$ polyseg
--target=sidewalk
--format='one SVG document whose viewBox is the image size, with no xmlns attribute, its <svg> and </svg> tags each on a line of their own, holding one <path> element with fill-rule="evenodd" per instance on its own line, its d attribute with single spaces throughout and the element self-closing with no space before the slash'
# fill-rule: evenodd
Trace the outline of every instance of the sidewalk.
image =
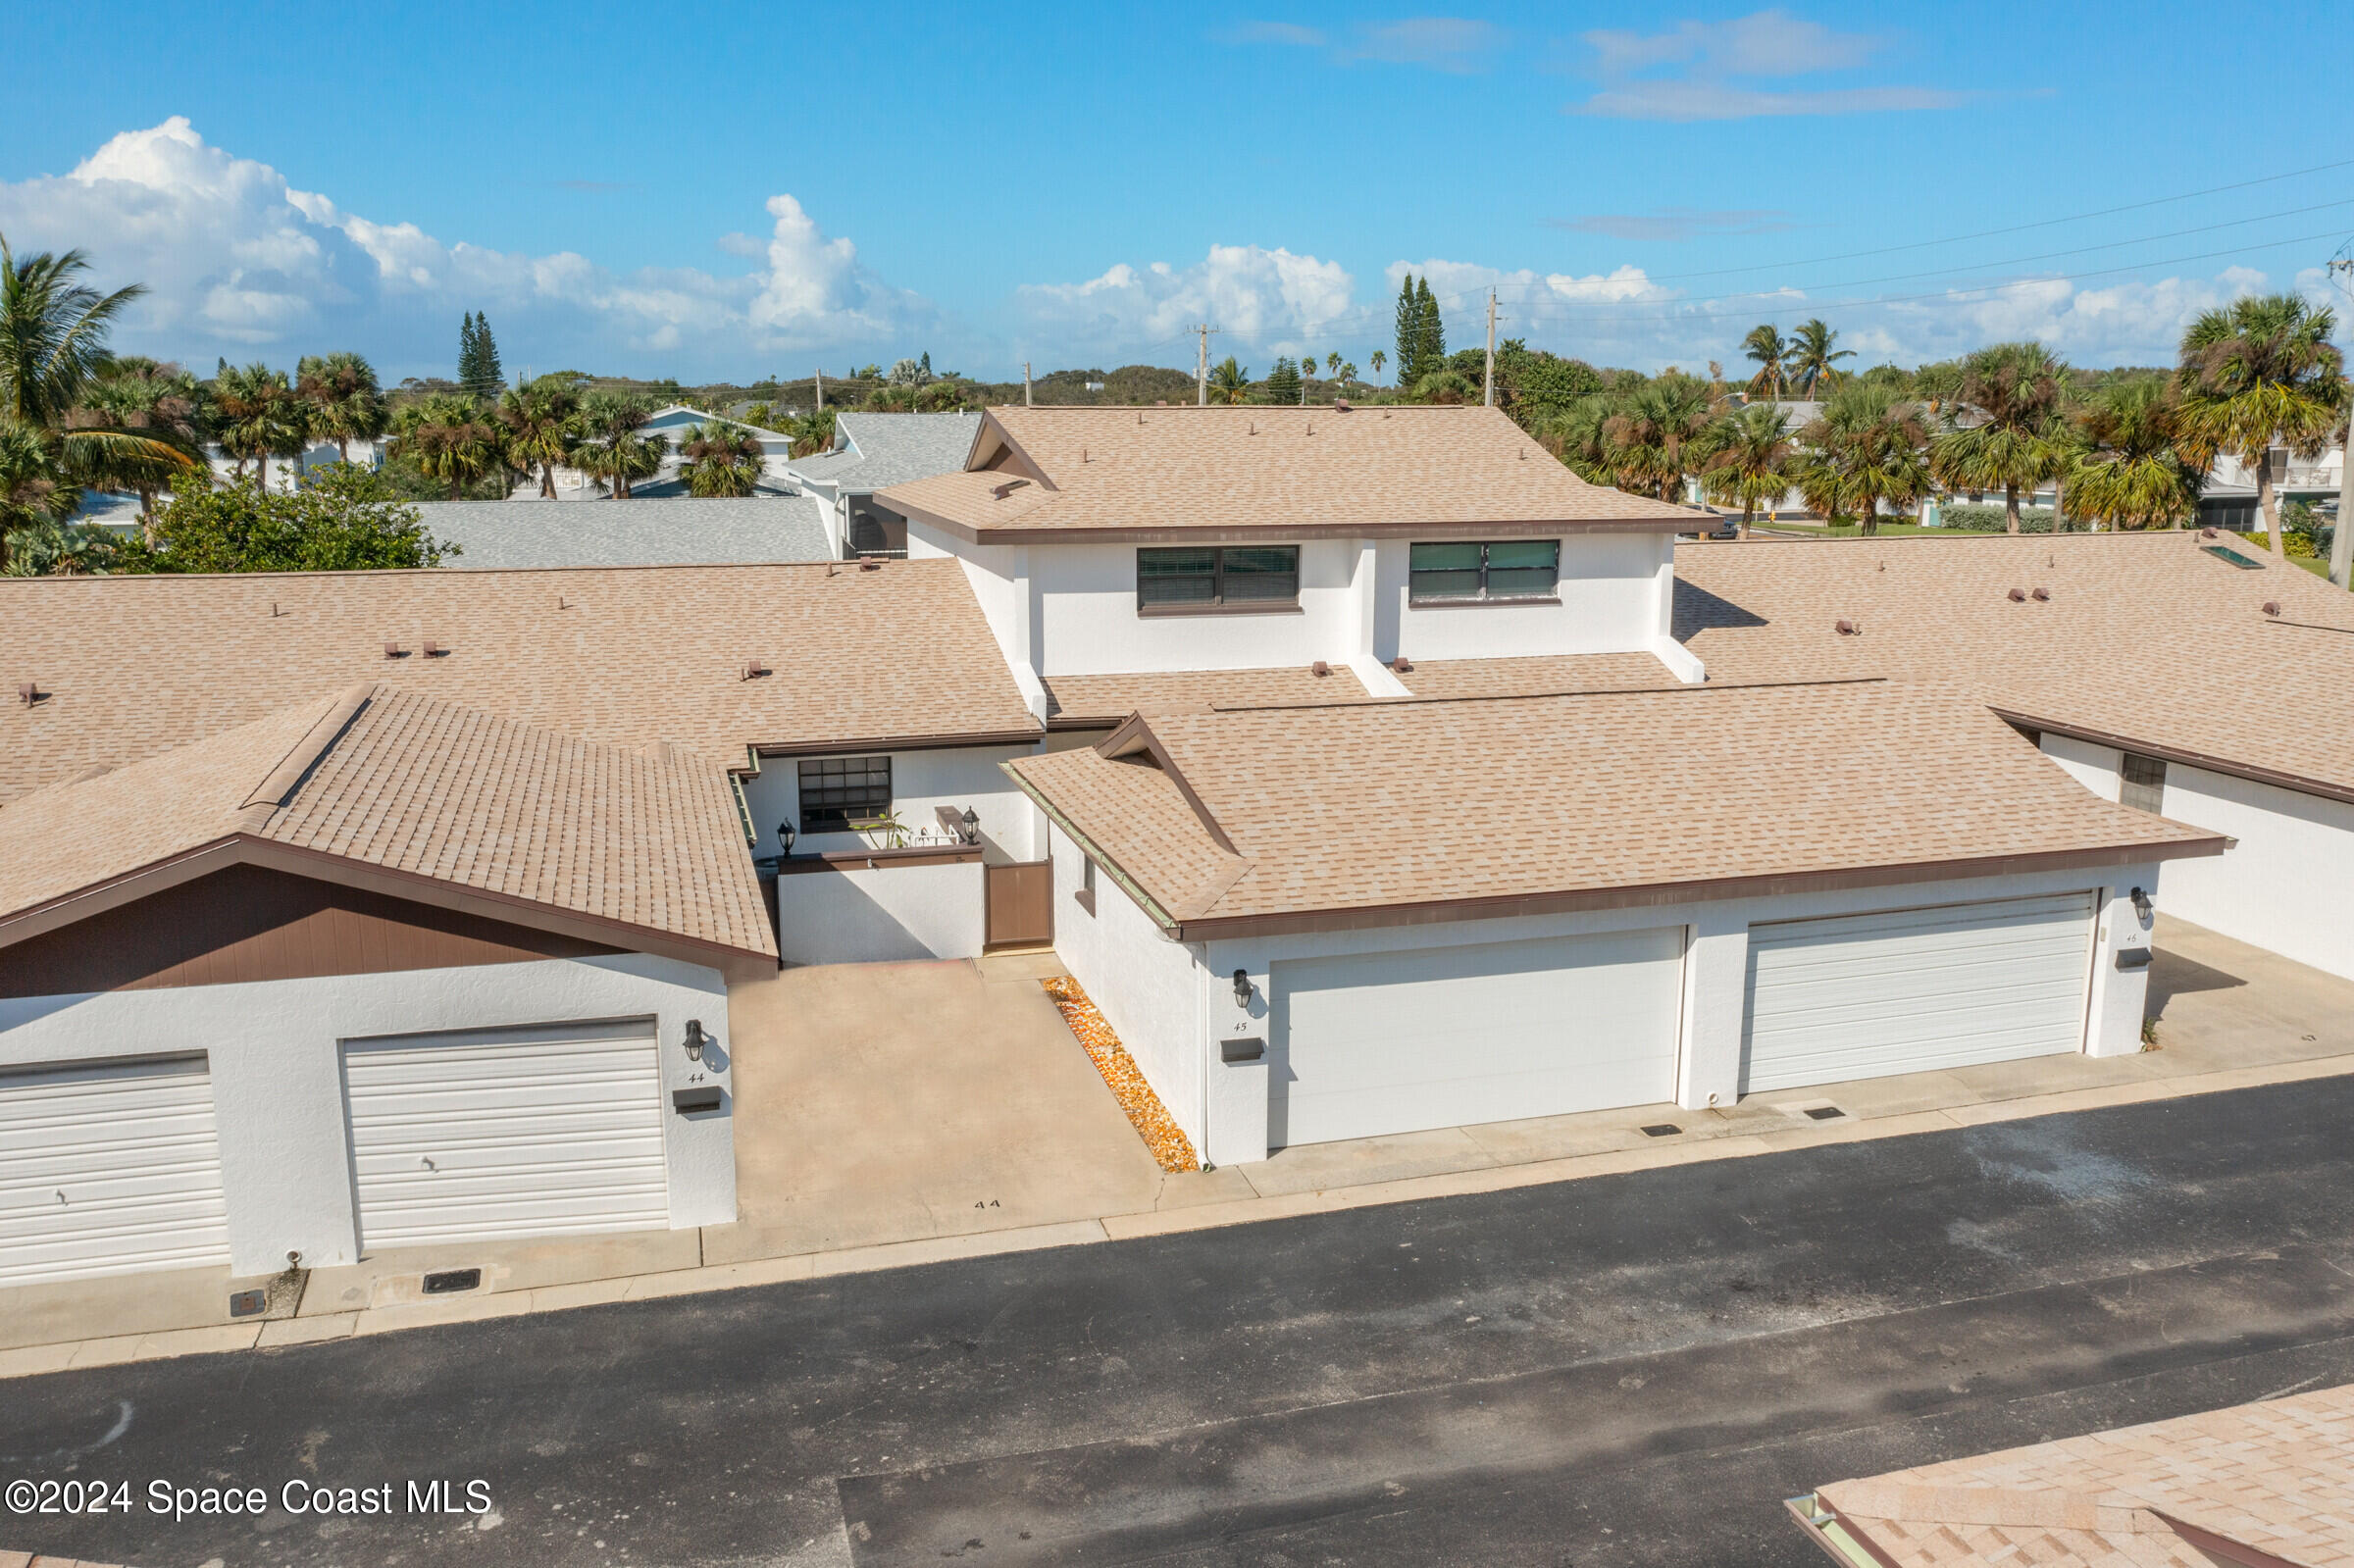
<svg viewBox="0 0 2354 1568">
<path fill-rule="evenodd" d="M 1957 1128 L 2354 1073 L 2354 986 L 2193 927 L 2163 924 L 2151 987 L 2161 1049 L 2120 1058 L 2054 1057 L 1760 1094 L 1720 1111 L 1652 1106 L 1285 1149 L 1263 1163 L 1141 1181 L 1106 1150 L 1104 1183 L 1075 1182 L 1043 1222 L 1021 1211 L 921 1205 L 901 1219 L 923 1230 L 846 1245 L 791 1246 L 792 1226 L 737 1226 L 516 1245 L 479 1293 L 432 1300 L 374 1290 L 349 1310 L 315 1277 L 297 1312 L 257 1322 L 177 1327 L 0 1349 L 0 1378 L 197 1353 L 279 1347 L 400 1330 L 1233 1225 Z M 985 959 L 981 980 L 1012 1009 L 1031 1006 L 1034 959 L 1011 967 Z M 1086 1197 L 1119 1199 L 1065 1218 Z M 115 1290 L 147 1280 L 133 1276 L 89 1284 Z M 218 1301 L 217 1270 L 206 1290 L 187 1298 Z"/>
</svg>

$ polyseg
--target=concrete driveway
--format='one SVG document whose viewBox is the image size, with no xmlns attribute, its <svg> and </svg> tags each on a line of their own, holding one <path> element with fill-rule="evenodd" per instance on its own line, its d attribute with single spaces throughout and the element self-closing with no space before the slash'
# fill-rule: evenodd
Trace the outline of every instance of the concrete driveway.
<svg viewBox="0 0 2354 1568">
<path fill-rule="evenodd" d="M 705 1260 L 711 1263 L 1036 1225 L 1153 1208 L 1170 1179 L 1162 1173 L 1037 981 L 1058 971 L 1049 955 L 1039 960 L 811 966 L 731 989 L 740 1223 L 705 1232 Z"/>
</svg>

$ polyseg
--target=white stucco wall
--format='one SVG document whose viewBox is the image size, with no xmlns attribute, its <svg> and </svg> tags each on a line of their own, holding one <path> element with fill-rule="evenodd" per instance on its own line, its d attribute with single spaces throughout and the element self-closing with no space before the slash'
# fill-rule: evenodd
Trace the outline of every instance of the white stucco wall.
<svg viewBox="0 0 2354 1568">
<path fill-rule="evenodd" d="M 1204 1147 L 1203 1041 L 1209 1032 L 1204 1010 L 1208 984 L 1195 948 L 1170 940 L 1107 873 L 1098 872 L 1093 916 L 1076 902 L 1084 860 L 1073 841 L 1049 825 L 1053 863 L 1055 953 L 1098 1007 L 1174 1119 L 1199 1149 Z"/>
<path fill-rule="evenodd" d="M 2040 740 L 2040 749 L 2072 777 L 2100 798 L 2114 802 L 2120 799 L 2122 780 L 2122 753 L 2116 748 L 2100 745 L 2062 734 L 2044 733 Z"/>
<path fill-rule="evenodd" d="M 727 1090 L 731 1085 L 726 986 L 716 970 L 645 955 L 627 955 L 246 984 L 0 999 L 0 1068 L 200 1053 L 208 1058 L 225 1189 L 232 1275 L 275 1274 L 295 1251 L 306 1268 L 357 1262 L 357 1226 L 340 1061 L 342 1040 L 380 1036 L 651 1017 L 660 1042 L 671 1228 L 729 1223 L 736 1215 L 732 1090 L 718 1113 L 686 1117 L 670 1111 L 667 1096 L 698 1071 Z M 722 1041 L 700 1066 L 689 1061 L 681 1042 L 690 1017 Z"/>
<path fill-rule="evenodd" d="M 985 866 L 977 863 L 897 865 L 795 873 L 778 878 L 779 949 L 786 962 L 802 965 L 977 957 L 986 940 Z"/>
<path fill-rule="evenodd" d="M 1259 668 L 1308 664 L 1317 659 L 1339 660 L 1354 650 L 1357 617 L 1353 579 L 1359 554 L 1351 540 L 1310 540 L 1301 544 L 1298 607 L 1245 614 L 1143 615 L 1137 605 L 1137 547 L 1123 544 L 1035 545 L 1027 550 L 1040 609 L 1036 654 L 1043 675 Z"/>
<path fill-rule="evenodd" d="M 2222 857 L 2180 862 L 2169 867 L 2165 908 L 2189 921 L 2338 976 L 2354 979 L 2354 805 L 2178 764 L 2169 764 L 2163 805 L 2166 817 L 2235 836 L 2237 845 Z"/>
<path fill-rule="evenodd" d="M 935 808 L 946 805 L 960 813 L 969 807 L 976 812 L 985 848 L 997 862 L 1040 859 L 1036 808 L 1000 769 L 1001 762 L 1031 753 L 1031 746 L 979 746 L 891 752 L 894 805 L 911 836 L 919 830 L 931 830 L 935 841 L 940 835 Z M 762 757 L 760 774 L 743 779 L 744 799 L 752 819 L 758 855 L 777 851 L 776 826 L 783 821 L 794 826 L 796 854 L 878 846 L 859 834 L 800 835 L 797 758 L 791 756 Z"/>
<path fill-rule="evenodd" d="M 1672 534 L 1571 534 L 1561 539 L 1559 604 L 1467 603 L 1416 608 L 1408 603 L 1410 539 L 1381 539 L 1378 547 L 1379 609 L 1373 652 L 1385 662 L 1401 654 L 1418 660 L 1642 651 L 1662 634 L 1663 575 L 1672 572 Z M 1394 617 L 1397 630 L 1386 638 L 1382 631 Z"/>
</svg>

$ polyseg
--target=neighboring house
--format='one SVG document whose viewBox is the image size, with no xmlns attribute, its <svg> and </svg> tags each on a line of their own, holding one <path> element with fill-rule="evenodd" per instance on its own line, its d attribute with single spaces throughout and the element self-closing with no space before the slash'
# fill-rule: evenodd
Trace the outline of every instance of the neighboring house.
<svg viewBox="0 0 2354 1568">
<path fill-rule="evenodd" d="M 2149 956 L 2148 899 L 2163 861 L 2221 853 L 2223 838 L 2097 799 L 2071 784 L 1967 693 L 1885 683 L 1789 684 L 1255 708 L 1132 719 L 1096 744 L 1008 766 L 1052 822 L 1057 949 L 1180 1124 L 1214 1163 L 1261 1159 L 1275 1146 L 1668 1101 L 1699 1111 L 1750 1092 L 2057 1053 L 2137 1051 Z M 1917 771 L 1938 775 L 1935 795 L 1894 806 L 1871 797 L 1880 781 Z M 1853 787 L 1792 787 L 1790 780 L 1830 774 Z"/>
<path fill-rule="evenodd" d="M 1040 716 L 1059 728 L 1106 728 L 1142 702 L 1294 699 L 1310 691 L 1359 698 L 1409 694 L 1407 671 L 1430 663 L 1519 657 L 1637 656 L 1657 676 L 1699 681 L 1701 666 L 1668 636 L 1674 531 L 1694 527 L 1693 511 L 1582 482 L 1498 411 L 1480 408 L 994 408 L 983 417 L 964 471 L 894 486 L 877 499 L 907 519 L 909 555 L 961 561 L 1009 664 Z"/>
<path fill-rule="evenodd" d="M 838 443 L 833 450 L 791 461 L 786 468 L 794 483 L 832 509 L 831 529 L 837 557 L 904 555 L 908 550 L 906 518 L 877 498 L 879 491 L 903 482 L 957 471 L 965 467 L 983 417 L 973 413 L 907 414 L 844 412 L 837 415 Z"/>
<path fill-rule="evenodd" d="M 2348 1475 L 2354 1475 L 2354 1384 L 1835 1483 L 1788 1501 L 1800 1524 L 1836 1563 L 1877 1568 L 2278 1568 L 2354 1562 L 2354 1517 L 2345 1506 Z"/>
<path fill-rule="evenodd" d="M 2256 475 L 2233 454 L 2219 454 L 2199 495 L 2198 523 L 2238 531 L 2261 531 L 2266 526 L 2260 511 Z M 2279 446 L 2267 453 L 2277 507 L 2298 499 L 2332 515 L 2340 498 L 2344 444 L 2337 441 L 2313 460 L 2300 457 Z"/>
<path fill-rule="evenodd" d="M 2354 719 L 2341 694 L 2354 689 L 2354 599 L 2279 558 L 2193 531 L 2123 533 L 1771 542 L 1692 550 L 1679 565 L 1676 633 L 1723 681 L 1887 677 L 1965 683 L 2095 793 L 2236 838 L 2231 854 L 2169 872 L 2166 907 L 2187 920 L 2343 977 L 2354 969 Z M 1860 791 L 1859 811 L 1910 811 L 1937 800 L 1958 784 L 1937 760 L 1927 758 Z M 1759 802 L 1726 802 L 1728 809 L 1773 809 Z"/>
<path fill-rule="evenodd" d="M 726 980 L 773 970 L 776 949 L 724 768 L 672 748 L 622 751 L 371 682 L 121 765 L 77 771 L 0 810 L 0 1288 L 152 1269 L 226 1265 L 233 1277 L 357 1262 L 363 1251 L 488 1237 L 691 1227 L 731 1221 L 736 1208 L 728 1078 Z"/>
<path fill-rule="evenodd" d="M 826 561 L 832 559 L 823 505 L 809 497 L 756 498 L 612 499 L 587 510 L 554 511 L 503 501 L 416 503 L 424 526 L 435 537 L 460 545 L 461 553 L 442 564 L 461 569 L 489 569 Z"/>
</svg>

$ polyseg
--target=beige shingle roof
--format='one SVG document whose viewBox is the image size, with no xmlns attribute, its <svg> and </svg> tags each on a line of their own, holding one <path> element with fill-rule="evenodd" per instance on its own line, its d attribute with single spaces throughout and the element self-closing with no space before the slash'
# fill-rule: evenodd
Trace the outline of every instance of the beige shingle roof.
<svg viewBox="0 0 2354 1568">
<path fill-rule="evenodd" d="M 633 749 L 601 745 L 378 683 L 303 704 L 91 778 L 55 783 L 0 809 L 0 919 L 24 914 L 222 841 L 240 838 L 401 874 L 651 934 L 773 957 L 774 941 L 728 778 L 720 765 L 668 746 Z"/>
<path fill-rule="evenodd" d="M 1281 408 L 1005 408 L 987 412 L 972 462 L 1006 465 L 912 481 L 879 493 L 882 504 L 972 536 L 1062 538 L 1151 531 L 1243 531 L 1300 536 L 1470 526 L 1696 528 L 1694 511 L 1586 483 L 1499 411 L 1476 407 Z"/>
<path fill-rule="evenodd" d="M 1433 698 L 1551 694 L 1570 692 L 1671 687 L 1683 683 L 1653 654 L 1646 652 L 1418 661 L 1398 678 L 1416 696 Z"/>
<path fill-rule="evenodd" d="M 2029 723 L 2117 738 L 2140 750 L 2221 761 L 2262 777 L 2354 793 L 2354 710 L 2341 696 L 2354 688 L 2354 597 L 2227 536 L 2213 542 L 2185 532 L 1705 544 L 1678 551 L 1675 631 L 1717 680 L 1743 681 L 1873 675 L 1967 682 L 2000 710 Z M 2267 567 L 2244 571 L 2203 552 L 2208 541 L 2231 546 Z M 1855 636 L 1835 632 L 1842 618 L 1862 629 Z"/>
<path fill-rule="evenodd" d="M 2350 1568 L 2354 1552 L 2354 1385 L 1825 1486 L 1817 1493 L 1899 1568 L 1966 1568 L 1970 1565 L 2036 1564 L 2040 1568 L 2208 1568 L 2220 1559 L 2196 1548 L 2170 1520 L 2303 1568 Z"/>
<path fill-rule="evenodd" d="M 1034 796 L 1094 844 L 1174 924 L 1346 916 L 1422 904 L 1528 900 L 1625 902 L 1672 886 L 1702 897 L 1754 889 L 1762 878 L 1892 882 L 2018 864 L 2090 865 L 2221 852 L 2222 837 L 2096 798 L 2022 741 L 1976 699 L 1959 688 L 1868 682 L 1496 699 L 1410 700 L 1137 719 L 1093 747 L 1007 764 Z M 1923 759 L 1935 759 L 1936 785 L 1890 799 L 1890 781 L 1921 778 Z M 1141 752 L 1157 758 L 1160 771 L 1119 755 Z"/>
<path fill-rule="evenodd" d="M 1211 707 L 1366 700 L 1368 692 L 1345 664 L 1328 664 L 1328 674 L 1319 677 L 1306 665 L 1260 669 L 1053 676 L 1043 679 L 1051 702 L 1048 721 L 1054 726 L 1072 728 L 1113 725 L 1137 711 L 1151 713 L 1205 711 Z"/>
<path fill-rule="evenodd" d="M 225 731 L 357 682 L 393 679 L 406 688 L 606 744 L 674 742 L 727 765 L 742 766 L 745 748 L 1038 732 L 956 561 L 887 562 L 877 572 L 828 564 L 508 571 L 0 579 L 0 803 L 92 765 L 116 765 Z M 15 693 L 28 681 L 49 695 L 28 707 Z M 751 659 L 766 660 L 772 676 L 742 679 Z M 428 638 L 449 651 L 429 657 Z M 387 659 L 387 640 L 408 651 Z"/>
</svg>

